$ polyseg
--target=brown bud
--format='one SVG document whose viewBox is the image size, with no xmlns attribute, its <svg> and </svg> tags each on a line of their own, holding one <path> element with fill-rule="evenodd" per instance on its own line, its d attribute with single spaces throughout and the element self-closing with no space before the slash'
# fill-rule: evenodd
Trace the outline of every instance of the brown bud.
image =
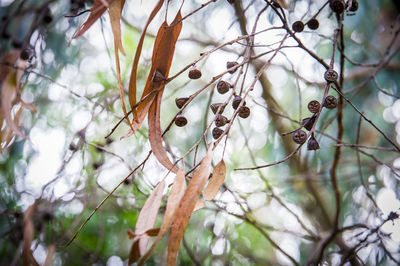
<svg viewBox="0 0 400 266">
<path fill-rule="evenodd" d="M 188 75 L 189 78 L 192 79 L 199 79 L 202 75 L 201 71 L 199 69 L 198 70 L 196 66 L 192 66 L 192 67 L 189 72 Z"/>
<path fill-rule="evenodd" d="M 307 22 L 307 24 L 308 28 L 312 30 L 314 30 L 318 29 L 319 25 L 319 21 L 317 19 L 313 18 L 311 19 Z"/>
<path fill-rule="evenodd" d="M 225 105 L 222 103 L 213 103 L 215 104 L 211 104 L 210 107 L 213 113 L 216 114 L 219 108 L 220 108 L 220 109 L 219 113 L 222 114 L 225 108 Z"/>
<path fill-rule="evenodd" d="M 318 142 L 315 138 L 313 134 L 308 141 L 307 145 L 307 149 L 310 150 L 315 150 L 320 149 L 320 147 Z"/>
<path fill-rule="evenodd" d="M 165 81 L 166 79 L 162 73 L 158 70 L 155 70 L 152 77 L 152 82 L 158 83 L 159 82 Z"/>
<path fill-rule="evenodd" d="M 229 69 L 238 65 L 238 63 L 234 61 L 229 61 L 231 62 L 227 62 L 226 65 L 227 69 Z M 230 74 L 232 74 L 236 72 L 237 68 L 236 68 L 233 70 L 229 71 Z"/>
<path fill-rule="evenodd" d="M 324 103 L 324 107 L 329 108 L 327 109 L 332 109 L 336 108 L 336 107 L 338 103 L 337 99 L 333 96 L 332 95 L 328 95 L 325 100 Z"/>
<path fill-rule="evenodd" d="M 220 127 L 215 127 L 212 131 L 212 135 L 214 139 L 218 139 L 222 134 L 222 133 L 225 131 L 219 128 Z"/>
<path fill-rule="evenodd" d="M 236 109 L 237 109 L 237 108 L 242 100 L 242 97 L 238 95 L 236 95 L 233 100 L 232 105 L 233 108 Z M 246 102 L 244 102 L 243 105 L 244 107 L 246 104 Z"/>
<path fill-rule="evenodd" d="M 227 122 L 228 124 L 228 119 L 224 116 L 220 114 L 217 114 L 215 122 L 216 127 L 221 127 L 225 125 Z"/>
<path fill-rule="evenodd" d="M 175 101 L 176 105 L 178 108 L 182 108 L 184 104 L 188 101 L 189 98 L 185 97 L 181 97 L 183 98 L 176 98 Z"/>
<path fill-rule="evenodd" d="M 292 136 L 292 140 L 296 143 L 298 144 L 302 144 L 306 141 L 307 137 L 307 136 L 306 132 L 300 129 L 298 130 L 296 130 Z"/>
<path fill-rule="evenodd" d="M 356 0 L 352 0 L 352 4 L 349 10 L 349 11 L 354 12 L 358 10 L 358 6 L 359 6 L 357 1 Z"/>
<path fill-rule="evenodd" d="M 25 60 L 25 61 L 29 59 L 31 55 L 31 50 L 26 48 L 22 50 L 20 54 L 20 58 L 23 60 Z"/>
<path fill-rule="evenodd" d="M 314 114 L 312 117 L 303 119 L 301 125 L 306 129 L 309 131 L 311 130 L 315 122 L 316 117 Z"/>
<path fill-rule="evenodd" d="M 181 127 L 185 126 L 187 124 L 187 120 L 182 114 L 178 114 L 175 119 L 175 122 L 176 126 Z"/>
<path fill-rule="evenodd" d="M 309 111 L 312 113 L 317 113 L 320 109 L 320 104 L 317 100 L 313 100 L 309 102 L 307 106 Z"/>
<path fill-rule="evenodd" d="M 342 13 L 345 9 L 345 4 L 343 0 L 330 0 L 330 7 L 334 12 L 338 14 Z"/>
<path fill-rule="evenodd" d="M 69 150 L 74 151 L 78 150 L 77 149 L 77 147 L 74 143 L 70 143 L 69 148 Z"/>
<path fill-rule="evenodd" d="M 326 81 L 330 83 L 331 82 L 335 82 L 338 78 L 338 74 L 335 70 L 331 69 L 329 69 L 324 73 L 324 77 Z"/>
<path fill-rule="evenodd" d="M 220 94 L 224 94 L 229 91 L 230 86 L 231 86 L 228 82 L 224 81 L 223 82 L 222 80 L 217 83 L 217 89 Z"/>
<path fill-rule="evenodd" d="M 304 28 L 304 23 L 301 21 L 295 21 L 292 25 L 292 30 L 296 32 L 302 32 Z"/>
<path fill-rule="evenodd" d="M 245 118 L 249 117 L 250 113 L 251 112 L 249 107 L 245 106 L 244 106 L 240 107 L 240 108 L 238 113 L 241 118 Z"/>
</svg>

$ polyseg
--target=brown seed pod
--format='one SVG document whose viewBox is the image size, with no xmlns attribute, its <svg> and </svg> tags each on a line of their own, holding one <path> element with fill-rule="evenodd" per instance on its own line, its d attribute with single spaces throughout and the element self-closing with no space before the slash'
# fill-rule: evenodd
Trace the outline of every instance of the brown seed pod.
<svg viewBox="0 0 400 266">
<path fill-rule="evenodd" d="M 184 104 L 188 101 L 189 98 L 185 97 L 181 97 L 180 99 L 179 97 L 175 99 L 176 106 L 179 108 L 182 108 Z"/>
<path fill-rule="evenodd" d="M 210 107 L 213 113 L 216 114 L 217 110 L 218 110 L 219 107 L 220 109 L 219 113 L 222 114 L 224 112 L 225 106 L 223 103 L 213 103 L 215 104 L 211 104 Z"/>
<path fill-rule="evenodd" d="M 77 147 L 74 143 L 70 143 L 69 146 L 69 150 L 74 151 L 78 150 L 77 149 Z"/>
<path fill-rule="evenodd" d="M 31 52 L 29 49 L 26 48 L 22 50 L 20 54 L 20 57 L 21 59 L 26 61 L 27 60 L 30 58 Z"/>
<path fill-rule="evenodd" d="M 189 72 L 188 75 L 189 78 L 192 79 L 199 79 L 202 75 L 201 71 L 199 69 L 198 70 L 196 66 L 192 66 L 192 67 Z"/>
<path fill-rule="evenodd" d="M 343 0 L 330 0 L 330 7 L 334 12 L 338 14 L 342 13 L 345 9 L 345 4 Z"/>
<path fill-rule="evenodd" d="M 301 21 L 295 21 L 292 25 L 292 30 L 296 32 L 302 32 L 304 28 L 304 23 Z"/>
<path fill-rule="evenodd" d="M 158 83 L 159 82 L 165 81 L 166 80 L 165 76 L 158 70 L 155 70 L 152 77 L 152 82 Z"/>
<path fill-rule="evenodd" d="M 324 103 L 324 107 L 329 108 L 327 109 L 332 109 L 336 108 L 336 107 L 338 103 L 337 99 L 333 96 L 332 95 L 328 95 L 325 100 Z"/>
<path fill-rule="evenodd" d="M 222 134 L 224 131 L 225 130 L 220 129 L 222 128 L 216 127 L 212 130 L 212 135 L 214 139 L 218 139 Z"/>
<path fill-rule="evenodd" d="M 221 127 L 225 125 L 227 122 L 228 124 L 228 120 L 227 117 L 224 116 L 220 114 L 217 114 L 215 122 L 216 127 Z"/>
<path fill-rule="evenodd" d="M 187 120 L 182 114 L 178 114 L 175 119 L 175 122 L 176 126 L 181 127 L 185 126 L 187 124 Z"/>
<path fill-rule="evenodd" d="M 307 106 L 309 111 L 312 113 L 317 113 L 320 109 L 320 104 L 317 100 L 313 100 L 309 102 Z"/>
<path fill-rule="evenodd" d="M 226 65 L 227 69 L 229 69 L 238 65 L 238 63 L 234 61 L 229 61 L 231 62 L 227 62 Z M 236 72 L 237 68 L 236 68 L 233 70 L 229 71 L 230 74 L 232 74 Z"/>
<path fill-rule="evenodd" d="M 241 106 L 238 113 L 241 118 L 245 118 L 249 117 L 250 113 L 251 112 L 249 107 L 245 106 Z"/>
<path fill-rule="evenodd" d="M 306 129 L 309 131 L 311 130 L 315 122 L 316 117 L 314 114 L 312 117 L 303 119 L 301 125 Z"/>
<path fill-rule="evenodd" d="M 308 141 L 307 144 L 307 149 L 310 150 L 315 150 L 320 149 L 319 143 L 318 142 L 315 138 L 313 134 Z"/>
<path fill-rule="evenodd" d="M 306 141 L 307 137 L 307 136 L 306 132 L 300 129 L 296 130 L 292 136 L 292 140 L 296 143 L 298 144 L 302 144 Z"/>
<path fill-rule="evenodd" d="M 229 91 L 229 90 L 231 86 L 228 82 L 224 81 L 223 82 L 222 80 L 217 83 L 217 89 L 220 94 L 224 94 Z"/>
<path fill-rule="evenodd" d="M 234 109 L 238 109 L 237 108 L 242 100 L 241 96 L 237 95 L 235 96 L 234 97 L 234 98 L 232 102 L 232 106 Z M 246 102 L 244 102 L 243 105 L 244 107 L 246 104 Z"/>
<path fill-rule="evenodd" d="M 315 30 L 319 28 L 319 21 L 317 19 L 313 18 L 311 19 L 307 22 L 307 24 L 308 28 L 312 30 Z"/>
<path fill-rule="evenodd" d="M 335 82 L 338 78 L 338 73 L 336 71 L 332 69 L 328 69 L 324 74 L 324 78 L 327 82 L 331 83 L 329 82 Z"/>
<path fill-rule="evenodd" d="M 350 8 L 349 7 L 349 11 L 354 12 L 358 10 L 359 5 L 357 1 L 356 0 L 352 0 L 352 4 Z"/>
</svg>

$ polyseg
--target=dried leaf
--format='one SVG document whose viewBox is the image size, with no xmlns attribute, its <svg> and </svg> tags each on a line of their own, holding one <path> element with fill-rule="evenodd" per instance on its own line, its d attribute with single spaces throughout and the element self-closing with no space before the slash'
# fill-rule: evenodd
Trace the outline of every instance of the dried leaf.
<svg viewBox="0 0 400 266">
<path fill-rule="evenodd" d="M 161 180 L 154 189 L 151 195 L 149 196 L 139 214 L 135 229 L 135 235 L 143 234 L 132 244 L 129 260 L 129 264 L 133 263 L 139 259 L 141 255 L 145 253 L 150 237 L 144 233 L 150 229 L 152 229 L 156 220 L 162 198 L 163 192 L 165 186 L 165 182 Z M 137 253 L 134 249 L 138 248 L 139 252 Z M 138 247 L 134 246 L 138 244 Z"/>
<path fill-rule="evenodd" d="M 136 112 L 136 108 L 135 110 L 134 106 L 136 103 L 136 93 L 137 89 L 136 85 L 137 75 L 137 69 L 143 45 L 144 39 L 145 38 L 147 29 L 149 25 L 161 8 L 164 2 L 164 0 L 159 0 L 158 2 L 152 11 L 148 19 L 140 37 L 135 54 L 132 67 L 130 80 L 129 85 L 129 100 L 131 108 L 135 118 L 137 117 Z"/>
<path fill-rule="evenodd" d="M 162 225 L 155 241 L 151 247 L 141 259 L 137 265 L 143 265 L 143 264 L 151 254 L 161 240 L 163 236 L 167 233 L 176 217 L 176 212 L 178 209 L 179 204 L 183 196 L 186 189 L 185 174 L 184 169 L 179 169 L 176 176 L 169 196 L 163 221 Z"/>
<path fill-rule="evenodd" d="M 76 39 L 83 35 L 102 15 L 107 9 L 108 5 L 105 4 L 109 4 L 114 0 L 107 0 L 107 2 L 104 0 L 95 0 L 94 4 L 90 10 L 90 14 L 87 20 L 81 25 L 77 31 L 73 36 L 73 39 Z"/>
<path fill-rule="evenodd" d="M 22 253 L 23 265 L 39 265 L 35 259 L 32 252 L 31 247 L 32 242 L 34 238 L 34 226 L 32 218 L 36 208 L 37 202 L 35 201 L 25 212 L 24 217 L 23 238 L 23 249 Z"/>
<path fill-rule="evenodd" d="M 175 221 L 171 229 L 168 245 L 167 266 L 176 265 L 176 261 L 179 250 L 180 244 L 182 239 L 190 217 L 195 207 L 197 201 L 202 190 L 204 186 L 207 181 L 210 171 L 210 167 L 213 153 L 212 149 L 212 145 L 209 146 L 206 156 L 203 159 L 200 165 L 198 170 L 194 173 L 192 178 L 184 195 L 179 205 L 179 208 L 176 215 Z"/>
<path fill-rule="evenodd" d="M 157 35 L 154 47 L 152 59 L 152 65 L 149 77 L 145 89 L 144 93 L 159 89 L 156 100 L 153 101 L 148 112 L 148 118 L 149 140 L 153 153 L 161 164 L 168 169 L 175 173 L 177 173 L 178 168 L 174 166 L 168 157 L 165 150 L 162 145 L 162 137 L 160 125 L 160 113 L 162 97 L 164 86 L 163 82 L 153 82 L 152 78 L 156 70 L 165 77 L 168 76 L 174 53 L 175 45 L 182 28 L 181 13 L 179 10 L 172 24 L 175 26 L 169 27 L 165 21 L 161 26 Z"/>
<path fill-rule="evenodd" d="M 217 194 L 221 185 L 223 184 L 226 176 L 226 166 L 223 160 L 221 160 L 216 166 L 213 171 L 212 177 L 211 178 L 206 188 L 203 193 L 203 198 L 208 201 L 213 199 Z"/>
<path fill-rule="evenodd" d="M 0 68 L 0 82 L 3 82 L 9 74 L 15 70 L 14 67 L 14 66 L 18 59 L 20 54 L 20 50 L 12 50 L 6 53 L 5 53 L 1 59 Z"/>
<path fill-rule="evenodd" d="M 141 236 L 145 235 L 149 236 L 154 237 L 158 235 L 160 231 L 160 228 L 153 228 L 151 229 L 150 229 L 145 232 L 140 234 L 136 234 L 130 230 L 128 230 L 128 237 L 129 239 L 133 239 L 137 237 L 141 237 Z"/>
</svg>

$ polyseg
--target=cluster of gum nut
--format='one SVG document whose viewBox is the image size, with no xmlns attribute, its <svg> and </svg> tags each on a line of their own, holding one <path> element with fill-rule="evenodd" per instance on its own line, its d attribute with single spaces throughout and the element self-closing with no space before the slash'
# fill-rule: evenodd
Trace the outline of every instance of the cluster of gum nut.
<svg viewBox="0 0 400 266">
<path fill-rule="evenodd" d="M 224 131 L 224 130 L 220 128 L 224 126 L 231 121 L 225 116 L 223 114 L 225 107 L 224 103 L 214 103 L 209 106 L 215 115 L 215 127 L 212 131 L 212 135 L 214 139 L 218 139 Z M 233 86 L 226 81 L 220 80 L 216 86 L 217 91 L 221 94 L 227 93 Z M 245 118 L 249 117 L 250 113 L 250 108 L 246 106 L 246 102 L 243 102 L 243 105 L 238 109 L 238 114 L 241 118 Z M 188 77 L 191 79 L 199 79 L 202 75 L 200 70 L 195 66 L 193 66 L 188 73 Z M 175 119 L 175 125 L 179 127 L 183 127 L 187 124 L 187 120 L 185 116 L 180 112 Z M 188 101 L 189 97 L 183 97 L 179 98 L 176 98 L 175 101 L 177 108 L 182 108 L 184 104 Z M 239 95 L 235 95 L 232 102 L 232 107 L 236 110 L 242 101 L 242 97 Z M 226 68 L 229 69 L 235 67 L 239 63 L 232 61 L 226 63 Z M 233 69 L 228 72 L 232 74 L 236 72 L 237 68 Z"/>
</svg>

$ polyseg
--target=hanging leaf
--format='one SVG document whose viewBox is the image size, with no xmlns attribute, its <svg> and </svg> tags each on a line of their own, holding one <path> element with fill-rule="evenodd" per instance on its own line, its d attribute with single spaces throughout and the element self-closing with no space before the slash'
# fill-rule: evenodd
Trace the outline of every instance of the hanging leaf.
<svg viewBox="0 0 400 266">
<path fill-rule="evenodd" d="M 36 200 L 25 212 L 24 216 L 23 237 L 23 244 L 22 255 L 23 265 L 39 265 L 35 259 L 32 252 L 31 248 L 32 242 L 34 238 L 34 232 L 33 215 L 35 211 L 37 203 Z"/>
<path fill-rule="evenodd" d="M 179 205 L 179 208 L 176 214 L 176 217 L 170 233 L 168 245 L 167 266 L 176 265 L 177 256 L 179 251 L 180 244 L 182 239 L 190 217 L 195 207 L 197 201 L 202 190 L 204 186 L 207 181 L 210 171 L 210 167 L 212 158 L 212 145 L 209 146 L 206 156 L 203 159 L 200 165 L 198 170 L 194 173 L 192 178 L 184 195 Z"/>
<path fill-rule="evenodd" d="M 165 182 L 161 180 L 154 189 L 151 195 L 149 196 L 139 214 L 135 229 L 135 235 L 142 235 L 139 237 L 137 237 L 132 245 L 129 257 L 129 264 L 135 262 L 139 259 L 142 254 L 144 254 L 148 244 L 150 236 L 143 234 L 148 230 L 153 228 L 155 223 L 161 202 L 164 188 L 165 186 Z"/>
<path fill-rule="evenodd" d="M 86 21 L 81 25 L 77 31 L 73 36 L 73 39 L 76 39 L 83 35 L 102 15 L 107 9 L 108 5 L 114 0 L 95 0 L 94 4 L 90 10 L 90 14 Z"/>
<path fill-rule="evenodd" d="M 161 26 L 158 32 L 153 52 L 152 62 L 152 66 L 149 77 L 153 77 L 154 74 L 161 74 L 166 77 L 168 76 L 174 53 L 176 43 L 182 27 L 180 10 L 172 23 L 175 26 L 169 27 L 165 21 Z M 162 144 L 162 137 L 160 123 L 160 113 L 162 97 L 164 86 L 163 82 L 159 85 L 156 84 L 159 82 L 154 82 L 150 79 L 150 84 L 149 91 L 156 89 L 160 87 L 157 93 L 157 98 L 152 103 L 149 110 L 148 117 L 149 140 L 153 153 L 162 165 L 173 172 L 176 173 L 178 169 L 170 161 Z"/>
<path fill-rule="evenodd" d="M 136 93 L 137 89 L 136 85 L 137 77 L 137 69 L 143 45 L 144 39 L 145 38 L 147 29 L 149 25 L 161 8 L 164 2 L 164 0 L 159 0 L 158 2 L 152 11 L 148 19 L 140 37 L 135 54 L 132 67 L 130 80 L 129 85 L 129 99 L 130 105 L 132 109 L 132 112 L 135 118 L 137 117 L 137 113 L 136 108 L 133 107 L 136 103 Z M 139 106 L 138 109 L 142 108 L 143 107 Z M 144 113 L 145 117 L 146 113 Z"/>
<path fill-rule="evenodd" d="M 137 265 L 142 265 L 148 258 L 154 250 L 163 237 L 169 230 L 172 224 L 175 219 L 179 204 L 184 194 L 186 189 L 185 174 L 184 169 L 179 169 L 176 176 L 169 196 L 163 221 L 162 225 L 155 241 L 151 247 L 141 259 Z"/>
<path fill-rule="evenodd" d="M 213 199 L 217 194 L 221 185 L 223 184 L 226 176 L 226 166 L 223 160 L 221 160 L 216 166 L 213 171 L 212 176 L 206 188 L 203 193 L 203 198 L 208 201 Z"/>
</svg>

